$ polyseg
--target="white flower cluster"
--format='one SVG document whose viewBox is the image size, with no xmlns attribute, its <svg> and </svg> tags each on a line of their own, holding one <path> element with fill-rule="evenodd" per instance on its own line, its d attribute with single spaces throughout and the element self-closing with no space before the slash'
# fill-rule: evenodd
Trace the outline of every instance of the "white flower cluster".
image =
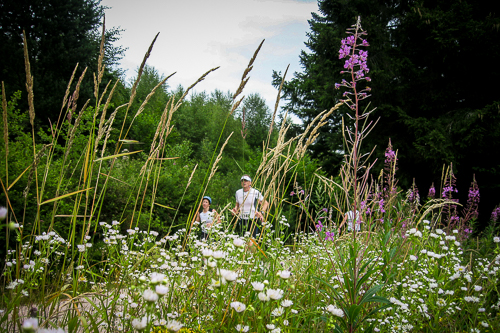
<svg viewBox="0 0 500 333">
<path fill-rule="evenodd" d="M 480 299 L 478 297 L 472 296 L 465 296 L 464 299 L 466 302 L 479 303 Z"/>
<path fill-rule="evenodd" d="M 422 236 L 422 232 L 416 229 L 416 228 L 412 228 L 406 232 L 406 235 L 409 236 L 413 235 L 413 236 L 421 238 Z"/>
<path fill-rule="evenodd" d="M 269 289 L 271 288 L 267 289 L 265 293 L 263 292 L 259 292 L 258 296 L 259 300 L 263 301 L 264 302 L 268 301 L 272 299 L 274 300 L 278 300 L 282 298 L 284 293 L 283 290 L 279 289 Z"/>
<path fill-rule="evenodd" d="M 43 232 L 42 235 L 35 236 L 35 242 L 50 240 L 49 244 L 59 243 L 64 244 L 67 242 L 55 232 L 54 231 L 48 232 L 50 233 Z"/>
<path fill-rule="evenodd" d="M 286 217 L 284 216 L 283 215 L 279 221 L 278 220 L 279 224 L 280 224 L 286 227 L 290 227 L 290 225 L 287 221 Z"/>
<path fill-rule="evenodd" d="M 402 302 L 393 297 L 392 297 L 388 300 L 392 303 L 401 307 L 401 309 L 406 310 L 408 310 L 408 304 Z"/>
<path fill-rule="evenodd" d="M 343 310 L 340 309 L 331 304 L 324 309 L 329 312 L 333 315 L 339 317 L 344 317 L 344 313 Z"/>
</svg>

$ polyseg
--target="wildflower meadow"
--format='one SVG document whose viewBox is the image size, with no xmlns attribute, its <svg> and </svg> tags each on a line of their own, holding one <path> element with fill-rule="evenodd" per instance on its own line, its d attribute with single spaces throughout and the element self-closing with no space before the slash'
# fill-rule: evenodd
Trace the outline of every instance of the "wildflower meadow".
<svg viewBox="0 0 500 333">
<path fill-rule="evenodd" d="M 371 110 L 366 101 L 370 98 L 368 58 L 369 39 L 358 18 L 339 47 L 339 58 L 345 59 L 344 80 L 334 86 L 343 91 L 344 100 L 319 115 L 303 133 L 290 138 L 286 121 L 280 126 L 276 141 L 270 140 L 275 118 L 263 143 L 262 155 L 252 179 L 269 203 L 263 220 L 257 220 L 258 234 L 236 234 L 237 219 L 231 212 L 234 201 L 219 209 L 220 219 L 208 232 L 208 239 L 201 238 L 201 224 L 195 221 L 196 206 L 187 219 L 178 221 L 173 207 L 173 221 L 167 231 L 157 231 L 153 222 L 139 223 L 155 206 L 159 175 L 174 156 L 168 155 L 166 139 L 173 131 L 171 119 L 192 87 L 211 73 L 206 73 L 181 96 L 173 96 L 166 105 L 152 142 L 150 152 L 137 174 L 136 186 L 123 194 L 125 205 L 134 212 L 130 220 L 117 215 L 114 220 L 102 221 L 99 212 L 115 205 L 105 200 L 109 182 L 117 181 L 124 158 L 132 158 L 136 152 L 123 150 L 128 132 L 137 116 L 116 116 L 128 112 L 134 98 L 134 85 L 129 103 L 112 107 L 109 102 L 114 90 L 113 83 L 99 90 L 104 68 L 102 43 L 95 83 L 95 100 L 90 115 L 74 110 L 68 101 L 69 89 L 64 99 L 61 119 L 68 119 L 68 112 L 75 112 L 70 125 L 54 124 L 53 133 L 41 147 L 33 142 L 32 165 L 24 174 L 22 187 L 19 174 L 8 185 L 3 178 L 0 216 L 6 235 L 6 256 L 2 261 L 0 328 L 2 332 L 302 332 L 494 332 L 500 331 L 499 311 L 500 239 L 497 221 L 499 208 L 493 212 L 489 226 L 483 231 L 475 230 L 480 189 L 474 179 L 471 185 L 468 202 L 462 205 L 452 196 L 457 192 L 452 165 L 444 169 L 441 187 L 432 187 L 424 198 L 416 186 L 404 192 L 397 184 L 398 153 L 390 142 L 380 162 L 373 162 L 362 150 L 363 141 L 377 122 L 370 119 Z M 314 171 L 301 182 L 307 150 L 321 134 L 320 129 L 338 108 L 350 108 L 350 118 L 344 120 L 345 159 L 338 178 L 330 178 Z M 220 123 L 222 130 L 201 188 L 190 188 L 191 180 L 197 169 L 190 170 L 189 181 L 178 185 L 203 197 L 218 168 L 232 135 L 222 136 L 228 118 Z M 55 217 L 68 204 L 73 207 L 64 233 L 39 212 L 49 205 Z M 68 158 L 79 125 L 86 120 L 88 137 L 76 159 Z M 36 204 L 26 204 L 23 211 L 13 211 L 10 193 L 26 189 Z M 227 117 L 237 110 L 242 99 L 241 95 L 261 44 L 246 68 Z M 51 170 L 61 170 L 55 189 L 46 187 Z M 35 99 L 30 95 L 31 138 L 34 142 Z M 33 82 L 26 55 L 27 88 L 29 93 Z M 381 175 L 372 173 L 373 163 L 385 163 Z M 117 140 L 109 139 L 114 128 L 121 129 Z M 34 221 L 23 220 L 28 210 Z M 140 73 L 152 48 L 152 44 L 140 69 Z M 7 107 L 4 93 L 4 114 Z"/>
</svg>

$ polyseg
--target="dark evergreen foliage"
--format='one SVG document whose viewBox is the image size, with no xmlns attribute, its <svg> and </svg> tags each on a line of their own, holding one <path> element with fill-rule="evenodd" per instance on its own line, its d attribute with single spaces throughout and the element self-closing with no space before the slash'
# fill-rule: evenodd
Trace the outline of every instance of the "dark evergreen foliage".
<svg viewBox="0 0 500 333">
<path fill-rule="evenodd" d="M 418 186 L 428 187 L 433 180 L 438 185 L 443 165 L 453 163 L 458 180 L 458 186 L 464 193 L 474 173 L 483 193 L 482 210 L 485 219 L 494 206 L 495 194 L 500 186 L 499 164 L 491 155 L 500 148 L 500 99 L 492 80 L 498 76 L 500 70 L 494 65 L 500 54 L 499 36 L 500 18 L 488 2 L 449 0 L 429 1 L 381 0 L 371 1 L 319 0 L 320 15 L 314 14 L 310 22 L 311 30 L 307 44 L 309 52 L 303 51 L 301 57 L 304 73 L 298 73 L 284 86 L 284 97 L 288 102 L 287 108 L 301 118 L 306 126 L 322 110 L 332 107 L 340 98 L 342 91 L 335 90 L 334 84 L 344 77 L 339 73 L 344 61 L 338 59 L 341 38 L 345 38 L 345 30 L 355 22 L 357 15 L 361 16 L 363 29 L 368 32 L 369 49 L 368 64 L 370 70 L 372 94 L 370 108 L 376 107 L 371 120 L 381 119 L 365 142 L 364 150 L 377 146 L 376 156 L 381 156 L 390 138 L 399 155 L 401 184 L 408 189 L 415 177 Z M 313 147 L 314 156 L 323 160 L 324 169 L 336 175 L 342 155 L 341 117 L 349 110 L 345 106 L 342 111 L 332 117 L 329 126 L 323 129 L 323 135 Z M 275 84 L 279 82 L 280 73 L 274 73 Z"/>
<path fill-rule="evenodd" d="M 19 90 L 26 94 L 25 82 L 26 80 L 23 50 L 23 29 L 26 33 L 29 57 L 34 83 L 35 112 L 38 122 L 47 125 L 49 118 L 54 124 L 61 109 L 62 99 L 72 73 L 77 63 L 79 64 L 76 81 L 85 68 L 89 67 L 80 94 L 80 105 L 92 97 L 93 87 L 92 73 L 96 72 L 104 10 L 99 0 L 33 0 L 29 1 L 3 0 L 0 3 L 0 81 L 4 81 L 8 96 Z M 109 67 L 115 65 L 125 51 L 120 47 L 112 47 L 111 43 L 117 40 L 119 32 L 116 28 L 106 32 L 106 62 Z M 111 77 L 119 76 L 118 71 L 108 68 L 107 74 L 103 80 L 105 85 Z M 26 98 L 22 98 L 20 103 L 26 103 Z"/>
</svg>

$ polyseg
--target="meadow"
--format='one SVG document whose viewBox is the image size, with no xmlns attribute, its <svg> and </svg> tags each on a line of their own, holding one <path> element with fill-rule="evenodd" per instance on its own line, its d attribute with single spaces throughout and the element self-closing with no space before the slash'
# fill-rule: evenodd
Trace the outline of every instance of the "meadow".
<svg viewBox="0 0 500 333">
<path fill-rule="evenodd" d="M 424 199 L 415 187 L 403 192 L 397 185 L 397 155 L 390 143 L 386 151 L 383 173 L 372 175 L 373 164 L 361 148 L 364 139 L 376 123 L 369 120 L 371 111 L 361 103 L 370 96 L 369 87 L 359 88 L 370 81 L 366 64 L 368 42 L 358 20 L 340 47 L 339 57 L 346 58 L 346 79 L 336 87 L 345 90 L 345 100 L 320 114 L 304 132 L 291 138 L 287 134 L 290 125 L 282 123 L 274 140 L 271 135 L 278 125 L 273 117 L 252 179 L 270 204 L 263 221 L 255 221 L 261 231 L 257 237 L 233 232 L 237 219 L 231 213 L 234 201 L 219 209 L 222 222 L 211 227 L 208 239 L 201 239 L 199 223 L 193 218 L 209 185 L 215 177 L 233 133 L 223 135 L 227 121 L 238 108 L 243 98 L 242 93 L 260 46 L 246 68 L 225 120 L 200 188 L 190 188 L 197 166 L 187 172 L 190 177 L 180 186 L 182 199 L 187 192 L 197 192 L 198 204 L 183 221 L 176 220 L 177 207 L 167 229 L 156 230 L 157 223 L 149 218 L 156 202 L 160 175 L 173 159 L 166 141 L 173 129 L 172 118 L 191 88 L 211 73 L 206 73 L 180 96 L 175 95 L 166 103 L 149 148 L 149 155 L 139 161 L 134 188 L 122 187 L 123 210 L 131 211 L 131 217 L 102 221 L 100 212 L 117 204 L 107 201 L 106 193 L 120 177 L 139 151 L 124 151 L 127 134 L 155 91 L 156 86 L 133 115 L 128 115 L 142 71 L 153 44 L 145 57 L 128 103 L 108 110 L 115 85 L 111 84 L 100 90 L 104 67 L 102 46 L 95 81 L 95 105 L 90 109 L 86 103 L 78 113 L 73 108 L 79 85 L 70 93 L 71 81 L 63 101 L 60 120 L 45 143 L 35 143 L 35 111 L 30 64 L 26 59 L 27 84 L 30 106 L 28 114 L 32 129 L 31 166 L 8 183 L 2 182 L 2 207 L 0 213 L 6 233 L 6 256 L 2 263 L 2 295 L 0 307 L 0 330 L 7 332 L 115 332 L 119 331 L 178 332 L 492 332 L 500 330 L 498 280 L 500 265 L 500 253 L 497 221 L 499 208 L 493 212 L 489 226 L 483 232 L 476 231 L 474 223 L 477 216 L 477 184 L 472 183 L 467 204 L 462 206 L 452 197 L 456 191 L 452 166 L 444 168 L 441 188 L 432 188 Z M 318 172 L 304 173 L 308 147 L 315 142 L 329 116 L 341 107 L 350 107 L 352 113 L 343 126 L 346 150 L 344 163 L 338 178 L 329 178 Z M 78 138 L 78 129 L 85 119 L 87 124 L 77 159 L 68 158 Z M 10 198 L 24 189 L 26 193 L 23 210 L 16 212 Z M 59 209 L 68 219 L 64 234 L 55 222 Z M 3 93 L 4 127 L 7 123 L 7 100 Z M 59 175 L 55 186 L 47 181 L 54 171 Z M 44 207 L 51 207 L 50 220 L 41 215 Z M 123 123 L 115 123 L 118 112 L 124 112 Z M 348 211 L 357 213 L 359 217 L 348 221 Z M 114 128 L 120 129 L 118 137 L 110 140 Z"/>
</svg>

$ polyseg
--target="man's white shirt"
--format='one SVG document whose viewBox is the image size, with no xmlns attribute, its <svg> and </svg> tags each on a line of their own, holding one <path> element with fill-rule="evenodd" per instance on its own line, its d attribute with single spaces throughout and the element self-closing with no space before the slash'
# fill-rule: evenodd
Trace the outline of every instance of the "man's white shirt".
<svg viewBox="0 0 500 333">
<path fill-rule="evenodd" d="M 236 201 L 239 205 L 240 215 L 239 215 L 241 219 L 252 219 L 255 217 L 256 207 L 257 203 L 264 200 L 263 195 L 257 190 L 251 187 L 248 192 L 244 192 L 243 189 L 239 189 L 236 193 Z"/>
</svg>

